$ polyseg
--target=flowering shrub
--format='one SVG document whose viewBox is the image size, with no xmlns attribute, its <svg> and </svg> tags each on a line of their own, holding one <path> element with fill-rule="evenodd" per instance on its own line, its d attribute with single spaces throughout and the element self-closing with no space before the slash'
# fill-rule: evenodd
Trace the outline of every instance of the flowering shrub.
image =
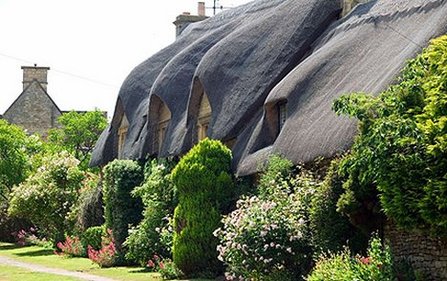
<svg viewBox="0 0 447 281">
<path fill-rule="evenodd" d="M 99 250 L 98 251 L 93 249 L 89 244 L 88 249 L 88 256 L 90 260 L 97 264 L 101 267 L 110 267 L 114 265 L 115 263 L 116 257 L 116 253 L 115 244 L 116 243 L 112 242 L 106 245 L 105 245 Z"/>
<path fill-rule="evenodd" d="M 65 239 L 64 234 L 69 228 L 69 223 L 67 219 L 67 215 L 79 196 L 79 191 L 82 186 L 84 175 L 78 168 L 79 161 L 66 152 L 62 152 L 57 154 L 46 156 L 42 159 L 42 164 L 38 169 L 36 173 L 26 179 L 23 183 L 14 187 L 12 192 L 8 211 L 9 215 L 28 219 L 39 228 L 39 232 L 55 242 L 61 241 Z"/>
<path fill-rule="evenodd" d="M 153 255 L 153 259 L 149 259 L 147 263 L 147 267 L 153 271 L 159 272 L 161 275 L 163 279 L 168 280 L 174 279 L 178 279 L 184 276 L 183 272 L 179 269 L 171 259 L 162 259 L 157 255 Z"/>
<path fill-rule="evenodd" d="M 363 281 L 372 280 L 389 281 L 396 280 L 396 278 L 393 267 L 393 260 L 388 246 L 382 246 L 381 240 L 377 237 L 373 237 L 370 242 L 366 257 L 358 256 L 353 257 L 347 248 L 342 252 L 336 255 L 321 256 L 312 273 L 307 277 L 306 281 L 347 281 L 356 280 Z"/>
<path fill-rule="evenodd" d="M 114 265 L 116 261 L 117 257 L 117 252 L 115 247 L 115 243 L 112 234 L 112 232 L 109 228 L 107 231 L 107 236 L 103 238 L 101 245 L 101 249 L 96 250 L 91 246 L 89 245 L 87 250 L 88 258 L 101 267 L 110 267 Z"/>
<path fill-rule="evenodd" d="M 310 197 L 316 185 L 311 174 L 303 172 L 295 178 L 288 176 L 274 178 L 268 183 L 269 187 L 261 184 L 260 189 L 269 189 L 260 191 L 261 196 L 243 197 L 237 203 L 237 209 L 223 218 L 223 227 L 216 230 L 214 234 L 221 240 L 217 248 L 219 254 L 218 258 L 228 265 L 227 279 L 233 280 L 237 278 L 259 280 L 297 280 L 310 269 L 311 257 L 311 251 L 308 224 L 308 209 Z"/>
<path fill-rule="evenodd" d="M 74 237 L 66 236 L 66 240 L 63 242 L 58 242 L 57 244 L 57 248 L 59 248 L 62 254 L 67 256 L 74 257 L 79 257 L 83 256 L 85 251 L 80 239 L 76 236 Z"/>
<path fill-rule="evenodd" d="M 22 229 L 16 232 L 13 232 L 12 235 L 13 236 L 15 240 L 17 245 L 22 246 L 33 245 L 36 240 L 38 240 L 38 239 L 36 235 L 36 229 L 33 227 L 32 227 L 28 230 L 30 231 L 26 231 L 25 229 Z"/>
</svg>

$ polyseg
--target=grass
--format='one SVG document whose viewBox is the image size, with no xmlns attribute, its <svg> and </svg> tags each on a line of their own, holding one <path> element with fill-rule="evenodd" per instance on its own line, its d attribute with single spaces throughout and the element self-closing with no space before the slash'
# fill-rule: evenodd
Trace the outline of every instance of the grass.
<svg viewBox="0 0 447 281">
<path fill-rule="evenodd" d="M 35 272 L 29 271 L 25 269 L 20 268 L 11 266 L 6 266 L 0 265 L 0 281 L 76 281 L 80 279 L 73 278 L 64 276 Z"/>
<path fill-rule="evenodd" d="M 0 242 L 0 256 L 5 256 L 23 262 L 31 263 L 52 268 L 58 268 L 73 271 L 82 272 L 95 275 L 112 278 L 116 280 L 141 281 L 160 281 L 162 280 L 159 274 L 147 272 L 142 268 L 138 267 L 123 267 L 101 268 L 97 265 L 92 263 L 88 258 L 65 258 L 54 254 L 52 250 L 45 249 L 41 247 L 35 246 L 20 247 L 13 244 Z M 36 278 L 41 273 L 36 273 L 26 272 L 26 270 L 19 269 L 7 266 L 13 277 L 15 272 L 36 275 Z M 61 279 L 63 276 L 58 276 L 59 279 L 29 279 L 30 280 L 75 280 L 73 279 Z M 4 281 L 3 269 L 0 274 L 0 281 Z M 194 279 L 194 281 L 208 281 L 204 279 Z M 18 280 L 8 276 L 8 280 Z M 26 279 L 19 279 L 21 281 L 28 280 Z"/>
</svg>

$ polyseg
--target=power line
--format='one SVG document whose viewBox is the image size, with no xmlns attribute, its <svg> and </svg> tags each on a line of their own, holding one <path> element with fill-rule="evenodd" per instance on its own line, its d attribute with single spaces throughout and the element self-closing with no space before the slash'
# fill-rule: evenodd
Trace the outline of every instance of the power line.
<svg viewBox="0 0 447 281">
<path fill-rule="evenodd" d="M 411 38 L 407 36 L 401 32 L 394 28 L 390 25 L 384 22 L 383 24 L 393 31 L 394 32 L 399 35 L 405 39 L 409 42 L 412 43 L 422 49 L 424 49 L 424 47 L 420 45 L 420 44 L 416 42 Z"/>
<path fill-rule="evenodd" d="M 87 81 L 93 83 L 117 89 L 119 89 L 119 86 L 108 83 L 94 79 L 84 76 L 66 71 L 55 68 L 52 68 L 53 71 L 61 74 L 73 77 L 79 79 Z M 18 61 L 24 62 L 28 64 L 35 64 L 32 61 L 25 59 L 2 53 L 0 53 L 0 56 L 4 57 Z"/>
</svg>

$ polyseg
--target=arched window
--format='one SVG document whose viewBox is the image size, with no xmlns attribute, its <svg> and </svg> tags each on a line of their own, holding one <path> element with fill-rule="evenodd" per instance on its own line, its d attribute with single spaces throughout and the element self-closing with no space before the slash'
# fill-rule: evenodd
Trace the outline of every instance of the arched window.
<svg viewBox="0 0 447 281">
<path fill-rule="evenodd" d="M 125 114 L 123 114 L 118 131 L 118 159 L 122 159 L 123 155 L 123 150 L 129 125 L 128 119 L 127 118 Z"/>
<path fill-rule="evenodd" d="M 211 118 L 211 107 L 207 96 L 206 93 L 202 92 L 198 115 L 197 124 L 198 141 L 199 141 L 207 137 L 207 133 L 209 126 L 209 125 Z"/>
<path fill-rule="evenodd" d="M 203 86 L 199 78 L 197 76 L 194 80 L 191 92 L 191 95 L 188 106 L 188 120 L 187 125 L 191 130 L 187 133 L 191 133 L 189 135 L 191 143 L 188 143 L 192 146 L 197 143 L 204 138 L 208 137 L 212 114 L 212 108 L 210 102 Z"/>
<path fill-rule="evenodd" d="M 286 101 L 282 101 L 277 104 L 278 120 L 278 135 L 281 131 L 282 130 L 287 118 L 287 105 Z"/>
<path fill-rule="evenodd" d="M 161 102 L 158 117 L 159 115 L 158 130 L 158 150 L 160 153 L 162 146 L 162 145 L 165 139 L 167 128 L 171 119 L 171 113 L 167 106 L 166 107 L 165 103 Z"/>
</svg>

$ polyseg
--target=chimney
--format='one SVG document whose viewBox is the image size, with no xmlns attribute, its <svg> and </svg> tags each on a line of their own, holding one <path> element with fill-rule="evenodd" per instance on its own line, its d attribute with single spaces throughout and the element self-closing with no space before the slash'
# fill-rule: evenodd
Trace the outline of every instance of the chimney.
<svg viewBox="0 0 447 281">
<path fill-rule="evenodd" d="M 205 7 L 205 2 L 198 2 L 198 16 L 206 16 Z"/>
<path fill-rule="evenodd" d="M 23 90 L 35 80 L 47 91 L 47 74 L 50 69 L 49 67 L 38 67 L 35 63 L 34 66 L 22 66 L 21 68 L 23 71 Z"/>
</svg>

